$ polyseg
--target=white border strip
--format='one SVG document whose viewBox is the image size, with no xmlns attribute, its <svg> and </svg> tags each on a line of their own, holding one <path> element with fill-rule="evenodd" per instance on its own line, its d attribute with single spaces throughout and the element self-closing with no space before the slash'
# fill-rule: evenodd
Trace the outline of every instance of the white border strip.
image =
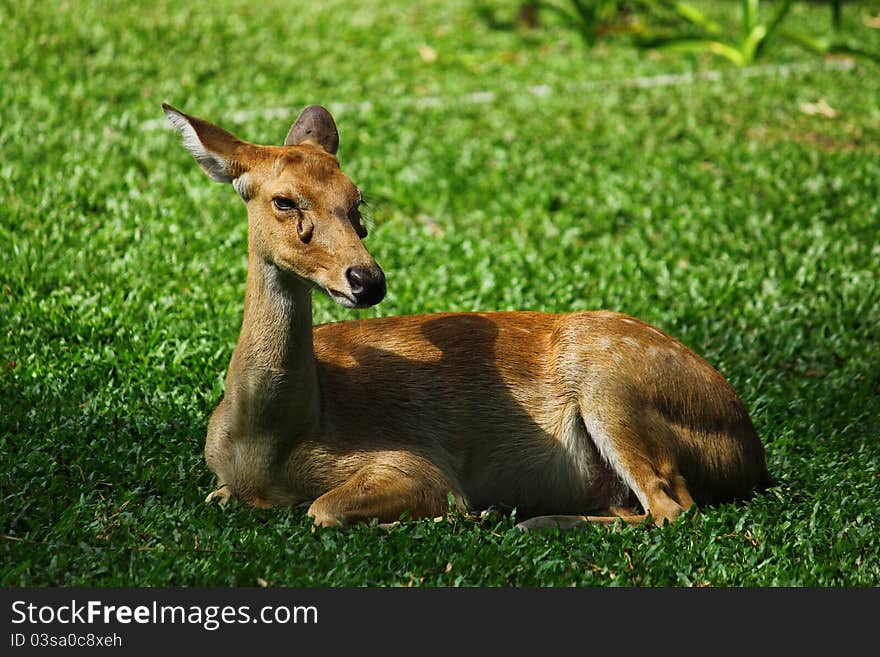
<svg viewBox="0 0 880 657">
<path fill-rule="evenodd" d="M 754 66 L 740 69 L 710 70 L 694 73 L 664 74 L 617 79 L 590 80 L 571 84 L 555 89 L 548 85 L 534 85 L 525 87 L 524 91 L 534 97 L 541 98 L 573 92 L 606 88 L 633 88 L 644 89 L 664 87 L 687 86 L 702 82 L 719 82 L 734 75 L 746 78 L 753 78 L 777 76 L 782 77 L 816 71 L 847 71 L 855 68 L 855 61 L 848 59 L 824 60 L 817 66 L 815 62 L 801 62 L 785 64 Z M 392 102 L 416 108 L 434 108 L 455 105 L 483 105 L 495 103 L 501 93 L 487 90 L 452 97 L 430 96 L 397 98 Z M 302 108 L 276 107 L 252 110 L 240 110 L 228 115 L 226 120 L 240 124 L 256 119 L 288 119 L 296 115 Z M 363 112 L 371 111 L 375 104 L 372 100 L 350 103 L 331 103 L 328 109 L 335 114 L 352 111 Z M 168 123 L 163 119 L 152 119 L 141 124 L 141 129 L 149 131 L 165 128 Z"/>
</svg>

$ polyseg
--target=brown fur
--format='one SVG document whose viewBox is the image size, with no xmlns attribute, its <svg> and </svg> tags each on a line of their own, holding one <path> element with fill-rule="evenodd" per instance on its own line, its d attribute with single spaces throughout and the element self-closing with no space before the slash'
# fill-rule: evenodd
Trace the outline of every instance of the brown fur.
<svg viewBox="0 0 880 657">
<path fill-rule="evenodd" d="M 249 269 L 241 334 L 228 368 L 225 396 L 210 419 L 204 456 L 221 483 L 208 500 L 235 497 L 258 506 L 312 502 L 308 512 L 319 525 L 341 525 L 374 518 L 390 523 L 406 512 L 414 518 L 444 514 L 449 492 L 461 511 L 500 505 L 516 506 L 522 516 L 539 516 L 523 526 L 567 526 L 584 521 L 642 521 L 649 513 L 657 523 L 673 519 L 692 506 L 744 497 L 769 482 L 763 448 L 740 399 L 720 374 L 680 342 L 644 322 L 616 313 L 446 313 L 352 321 L 311 327 L 311 290 L 317 286 L 345 305 L 357 305 L 359 297 L 350 284 L 350 268 L 358 266 L 385 285 L 381 271 L 359 241 L 358 191 L 339 168 L 335 154 L 335 125 L 322 108 L 309 108 L 307 129 L 294 125 L 286 147 L 249 145 L 208 123 L 165 108 L 195 156 L 215 179 L 231 179 L 247 202 L 249 218 Z M 272 200 L 278 196 L 300 200 L 296 213 L 279 213 Z M 615 509 L 639 504 L 645 514 Z M 187 124 L 201 142 L 192 147 Z M 302 223 L 309 224 L 309 239 L 302 238 Z M 209 152 L 207 166 L 199 145 Z"/>
</svg>

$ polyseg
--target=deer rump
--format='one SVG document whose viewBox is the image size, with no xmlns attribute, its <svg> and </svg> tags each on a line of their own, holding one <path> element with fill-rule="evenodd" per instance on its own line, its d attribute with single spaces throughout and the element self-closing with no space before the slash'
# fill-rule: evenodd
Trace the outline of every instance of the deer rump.
<svg viewBox="0 0 880 657">
<path fill-rule="evenodd" d="M 648 464 L 661 490 L 683 510 L 694 501 L 703 504 L 742 497 L 768 480 L 763 464 L 763 450 L 741 402 L 719 374 L 679 342 L 643 322 L 616 313 L 598 312 L 561 315 L 534 313 L 439 314 L 346 322 L 315 327 L 315 353 L 323 381 L 332 393 L 322 404 L 322 416 L 334 420 L 323 427 L 321 443 L 335 445 L 334 453 L 359 452 L 343 479 L 371 463 L 394 464 L 402 477 L 416 477 L 426 462 L 438 470 L 461 505 L 471 511 L 497 506 L 515 507 L 521 517 L 549 514 L 608 513 L 608 508 L 638 505 L 638 485 L 627 472 L 631 453 Z M 444 504 L 445 491 L 436 491 L 437 504 Z"/>
</svg>

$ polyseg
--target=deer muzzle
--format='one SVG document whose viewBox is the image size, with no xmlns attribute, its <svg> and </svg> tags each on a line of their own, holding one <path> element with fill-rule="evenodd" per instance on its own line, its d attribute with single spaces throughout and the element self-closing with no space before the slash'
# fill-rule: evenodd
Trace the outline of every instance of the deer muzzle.
<svg viewBox="0 0 880 657">
<path fill-rule="evenodd" d="M 357 266 L 349 267 L 344 274 L 350 286 L 350 292 L 354 299 L 357 307 L 364 308 L 378 304 L 384 297 L 386 293 L 386 281 L 384 273 L 379 266 L 374 263 L 369 267 Z"/>
</svg>

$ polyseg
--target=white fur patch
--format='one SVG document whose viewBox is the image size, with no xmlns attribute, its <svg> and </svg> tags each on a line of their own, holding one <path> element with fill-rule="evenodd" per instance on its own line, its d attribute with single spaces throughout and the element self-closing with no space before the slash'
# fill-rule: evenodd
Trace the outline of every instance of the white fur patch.
<svg viewBox="0 0 880 657">
<path fill-rule="evenodd" d="M 235 190 L 246 203 L 253 195 L 253 188 L 247 173 L 246 173 L 232 180 L 232 185 Z"/>
<path fill-rule="evenodd" d="M 170 124 L 180 133 L 184 147 L 190 152 L 205 172 L 214 180 L 218 182 L 232 182 L 227 161 L 218 155 L 207 150 L 199 138 L 195 130 L 185 116 L 169 107 L 164 108 Z"/>
<path fill-rule="evenodd" d="M 596 477 L 597 467 L 593 453 L 582 443 L 590 439 L 585 434 L 580 415 L 575 407 L 567 411 L 562 420 L 562 426 L 558 433 L 561 437 L 561 443 L 568 456 L 568 460 L 575 470 L 578 480 L 586 483 L 594 481 Z M 566 473 L 557 473 L 556 479 L 564 479 Z"/>
<path fill-rule="evenodd" d="M 615 473 L 621 478 L 637 497 L 644 509 L 649 509 L 648 501 L 643 490 L 638 486 L 627 469 L 623 465 L 618 456 L 616 448 L 608 437 L 600 420 L 594 416 L 583 414 L 584 425 L 602 457 L 610 466 Z"/>
</svg>

